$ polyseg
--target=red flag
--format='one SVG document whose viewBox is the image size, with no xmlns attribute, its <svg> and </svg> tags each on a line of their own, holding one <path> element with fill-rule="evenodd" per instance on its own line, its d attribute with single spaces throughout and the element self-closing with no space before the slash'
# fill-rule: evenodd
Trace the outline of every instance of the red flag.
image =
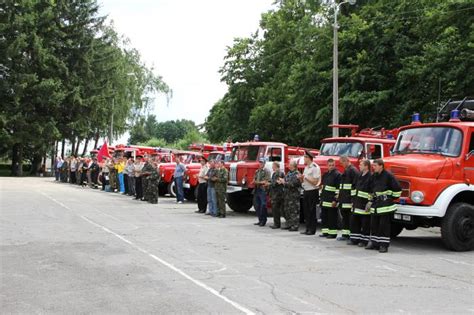
<svg viewBox="0 0 474 315">
<path fill-rule="evenodd" d="M 101 162 L 103 161 L 103 157 L 111 158 L 111 157 L 109 153 L 108 146 L 106 141 L 104 141 L 104 143 L 101 147 L 97 155 L 98 161 Z"/>
</svg>

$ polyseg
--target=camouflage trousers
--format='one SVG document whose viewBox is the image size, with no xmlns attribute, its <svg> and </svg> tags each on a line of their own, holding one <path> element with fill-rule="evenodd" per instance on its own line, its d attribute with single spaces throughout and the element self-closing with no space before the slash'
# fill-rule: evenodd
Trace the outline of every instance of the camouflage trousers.
<svg viewBox="0 0 474 315">
<path fill-rule="evenodd" d="M 217 209 L 217 215 L 221 215 L 225 216 L 226 214 L 226 190 L 224 189 L 215 189 L 216 193 Z"/>
<path fill-rule="evenodd" d="M 150 203 L 154 204 L 158 203 L 159 189 L 159 180 L 153 180 L 147 179 L 146 182 L 147 182 L 146 189 L 144 195 L 144 199 L 148 201 Z"/>
<path fill-rule="evenodd" d="M 287 222 L 287 226 L 291 228 L 298 228 L 299 226 L 300 199 L 300 195 L 299 191 L 295 191 L 297 192 L 286 192 L 284 202 L 284 216 Z"/>
<path fill-rule="evenodd" d="M 143 195 L 143 200 L 148 200 L 148 192 L 149 180 L 147 176 L 142 176 L 142 185 L 144 194 Z"/>
</svg>

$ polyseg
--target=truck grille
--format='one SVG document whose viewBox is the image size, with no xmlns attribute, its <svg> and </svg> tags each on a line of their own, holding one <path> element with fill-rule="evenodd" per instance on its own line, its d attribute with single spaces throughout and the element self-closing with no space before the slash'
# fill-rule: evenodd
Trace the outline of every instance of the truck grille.
<svg viewBox="0 0 474 315">
<path fill-rule="evenodd" d="M 229 184 L 236 185 L 237 185 L 237 168 L 238 164 L 236 163 L 232 163 L 230 164 L 229 179 Z"/>
</svg>

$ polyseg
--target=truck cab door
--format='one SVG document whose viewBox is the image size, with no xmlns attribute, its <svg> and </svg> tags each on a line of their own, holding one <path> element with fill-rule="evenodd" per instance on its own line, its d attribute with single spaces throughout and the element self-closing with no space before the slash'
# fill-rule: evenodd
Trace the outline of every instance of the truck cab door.
<svg viewBox="0 0 474 315">
<path fill-rule="evenodd" d="M 372 162 L 376 159 L 382 158 L 384 157 L 383 150 L 383 145 L 378 143 L 366 143 L 365 146 L 366 158 L 372 161 Z"/>
<path fill-rule="evenodd" d="M 267 169 L 269 170 L 271 174 L 273 173 L 272 166 L 273 162 L 279 162 L 280 166 L 280 170 L 284 171 L 285 167 L 284 162 L 286 157 L 284 156 L 285 152 L 283 147 L 279 146 L 269 146 L 268 148 L 267 146 L 267 151 L 265 156 L 267 157 L 266 168 Z"/>
<path fill-rule="evenodd" d="M 465 154 L 463 158 L 464 158 L 464 174 L 466 181 L 469 181 L 471 185 L 474 185 L 474 128 L 470 128 L 469 130 L 468 137 L 468 149 Z"/>
</svg>

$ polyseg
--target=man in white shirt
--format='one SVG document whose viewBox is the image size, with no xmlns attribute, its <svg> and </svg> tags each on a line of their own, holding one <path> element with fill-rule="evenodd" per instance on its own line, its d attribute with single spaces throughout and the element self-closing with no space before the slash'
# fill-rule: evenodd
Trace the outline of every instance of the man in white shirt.
<svg viewBox="0 0 474 315">
<path fill-rule="evenodd" d="M 303 202 L 304 214 L 306 226 L 306 230 L 300 234 L 309 235 L 314 235 L 316 232 L 316 225 L 317 221 L 316 214 L 316 206 L 319 201 L 319 188 L 321 176 L 321 172 L 319 166 L 313 162 L 313 155 L 309 151 L 305 151 L 304 161 L 306 166 L 302 175 L 300 175 L 300 181 L 302 182 L 303 194 Z"/>
<path fill-rule="evenodd" d="M 207 205 L 207 180 L 206 176 L 209 169 L 208 165 L 207 164 L 207 160 L 203 157 L 202 156 L 200 160 L 201 168 L 199 174 L 197 175 L 199 184 L 197 188 L 195 189 L 198 189 L 197 197 L 198 209 L 195 213 L 203 213 L 203 215 L 206 211 Z"/>
</svg>

